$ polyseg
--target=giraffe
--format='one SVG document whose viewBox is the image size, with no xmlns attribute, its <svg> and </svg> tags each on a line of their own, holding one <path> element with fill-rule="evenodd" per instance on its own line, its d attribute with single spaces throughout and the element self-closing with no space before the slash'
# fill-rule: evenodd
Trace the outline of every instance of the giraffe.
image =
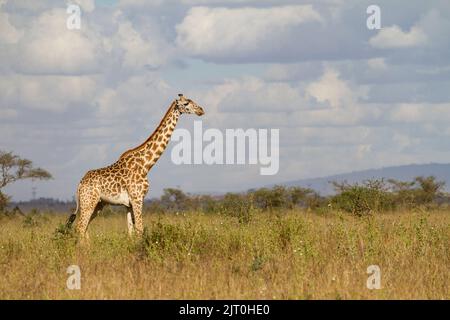
<svg viewBox="0 0 450 320">
<path fill-rule="evenodd" d="M 77 207 L 67 220 L 66 226 L 70 228 L 78 215 L 78 220 L 76 226 L 77 233 L 83 238 L 88 237 L 87 230 L 89 223 L 106 204 L 121 205 L 127 207 L 127 223 L 129 235 L 137 234 L 142 236 L 143 230 L 142 210 L 144 198 L 149 189 L 149 183 L 147 179 L 147 174 L 157 161 L 166 148 L 181 114 L 195 114 L 199 116 L 204 115 L 204 110 L 195 102 L 180 94 L 172 103 L 158 126 L 148 139 L 138 146 L 123 153 L 116 162 L 109 166 L 87 172 L 81 180 L 78 186 L 76 195 Z"/>
</svg>

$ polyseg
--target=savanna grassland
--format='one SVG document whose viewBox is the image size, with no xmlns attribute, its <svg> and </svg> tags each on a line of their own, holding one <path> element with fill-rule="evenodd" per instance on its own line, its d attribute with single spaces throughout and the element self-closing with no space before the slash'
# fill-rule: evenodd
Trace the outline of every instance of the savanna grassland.
<svg viewBox="0 0 450 320">
<path fill-rule="evenodd" d="M 299 210 L 286 210 L 277 212 L 257 214 L 244 223 L 236 218 L 217 214 L 190 213 L 182 214 L 149 214 L 145 215 L 146 231 L 142 240 L 129 240 L 126 231 L 126 218 L 124 214 L 100 215 L 90 224 L 90 245 L 80 245 L 72 235 L 56 231 L 67 216 L 60 214 L 36 214 L 25 217 L 5 217 L 0 220 L 0 299 L 7 299 L 220 299 L 449 299 L 450 243 L 450 212 L 444 210 L 424 211 L 418 210 L 376 214 L 362 218 L 336 212 L 318 214 Z M 67 269 L 71 265 L 78 265 L 81 270 L 81 290 L 66 289 Z M 369 290 L 366 286 L 368 266 L 374 264 L 381 267 L 381 289 Z"/>
</svg>

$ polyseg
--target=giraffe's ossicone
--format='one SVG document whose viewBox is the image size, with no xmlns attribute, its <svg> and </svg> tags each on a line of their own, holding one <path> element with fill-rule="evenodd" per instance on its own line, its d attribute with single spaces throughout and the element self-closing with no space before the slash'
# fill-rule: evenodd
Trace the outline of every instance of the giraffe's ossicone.
<svg viewBox="0 0 450 320">
<path fill-rule="evenodd" d="M 147 177 L 149 171 L 159 158 L 166 148 L 180 115 L 184 113 L 189 114 L 203 115 L 205 111 L 196 103 L 180 94 L 177 100 L 173 101 L 159 125 L 146 141 L 137 147 L 129 150 L 122 154 L 116 162 L 109 166 L 87 172 L 81 180 L 78 186 L 76 195 L 77 209 L 69 218 L 66 226 L 70 228 L 77 217 L 76 230 L 81 237 L 85 236 L 89 223 L 102 208 L 106 204 L 123 205 L 129 209 L 127 215 L 128 231 L 131 235 L 135 230 L 138 235 L 142 235 L 143 229 L 142 208 L 145 197 L 149 189 L 149 183 Z"/>
</svg>

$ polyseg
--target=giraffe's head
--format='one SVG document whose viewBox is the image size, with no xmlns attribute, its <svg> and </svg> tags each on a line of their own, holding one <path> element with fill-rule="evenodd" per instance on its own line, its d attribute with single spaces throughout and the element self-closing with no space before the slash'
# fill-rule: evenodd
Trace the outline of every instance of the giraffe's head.
<svg viewBox="0 0 450 320">
<path fill-rule="evenodd" d="M 178 94 L 179 98 L 176 101 L 176 108 L 181 112 L 179 113 L 194 114 L 200 116 L 204 114 L 204 110 L 195 102 L 194 101 L 183 96 L 183 94 Z"/>
</svg>

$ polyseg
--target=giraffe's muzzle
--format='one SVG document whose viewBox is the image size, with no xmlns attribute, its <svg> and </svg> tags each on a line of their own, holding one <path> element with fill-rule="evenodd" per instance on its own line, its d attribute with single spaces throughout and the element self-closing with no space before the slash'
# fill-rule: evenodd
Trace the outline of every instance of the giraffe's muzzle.
<svg viewBox="0 0 450 320">
<path fill-rule="evenodd" d="M 195 115 L 201 116 L 205 114 L 204 110 L 200 107 L 198 107 L 195 113 L 197 114 Z"/>
</svg>

